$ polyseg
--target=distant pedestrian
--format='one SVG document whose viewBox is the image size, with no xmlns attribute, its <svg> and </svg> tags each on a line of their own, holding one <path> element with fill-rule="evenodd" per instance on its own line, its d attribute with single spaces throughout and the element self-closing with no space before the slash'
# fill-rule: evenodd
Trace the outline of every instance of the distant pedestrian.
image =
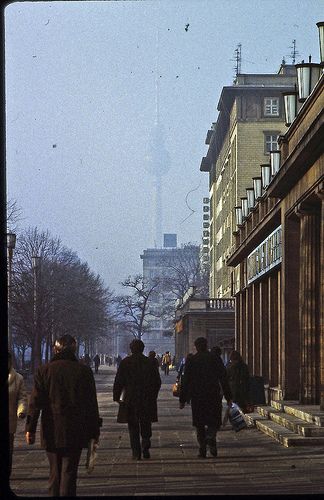
<svg viewBox="0 0 324 500">
<path fill-rule="evenodd" d="M 148 354 L 148 358 L 152 360 L 152 362 L 157 366 L 155 367 L 159 368 L 159 363 L 157 358 L 156 357 L 156 352 L 154 351 L 150 351 Z"/>
<path fill-rule="evenodd" d="M 227 373 L 228 379 L 232 394 L 233 401 L 240 407 L 243 412 L 246 412 L 249 399 L 249 372 L 248 367 L 242 358 L 239 352 L 234 349 L 231 353 L 228 365 L 227 366 Z"/>
<path fill-rule="evenodd" d="M 116 362 L 117 368 L 118 368 L 122 360 L 122 358 L 118 353 L 117 359 L 116 357 Z"/>
<path fill-rule="evenodd" d="M 17 428 L 17 418 L 21 419 L 25 418 L 27 411 L 27 395 L 24 380 L 22 375 L 16 372 L 13 366 L 11 353 L 8 353 L 8 383 L 9 405 L 9 477 L 12 469 L 12 462 L 14 439 Z"/>
<path fill-rule="evenodd" d="M 95 368 L 95 373 L 98 373 L 98 371 L 100 363 L 100 358 L 98 354 L 97 353 L 93 359 Z"/>
<path fill-rule="evenodd" d="M 55 341 L 53 358 L 49 363 L 40 366 L 36 372 L 28 410 L 26 428 L 26 440 L 28 444 L 34 444 L 38 419 L 41 411 L 41 444 L 46 450 L 50 468 L 49 485 L 49 496 L 76 496 L 76 490 L 77 472 L 82 448 L 87 448 L 90 440 L 94 439 L 98 442 L 100 431 L 100 423 L 95 383 L 91 368 L 79 362 L 75 356 L 76 348 L 76 340 L 69 335 L 65 335 Z"/>
<path fill-rule="evenodd" d="M 185 370 L 185 366 L 188 361 L 193 355 L 193 353 L 189 353 L 186 357 L 183 357 L 179 365 L 177 372 L 177 380 L 181 383 L 183 375 Z"/>
<path fill-rule="evenodd" d="M 162 365 L 165 375 L 168 375 L 169 373 L 169 369 L 171 362 L 171 356 L 169 351 L 166 351 L 162 358 Z"/>
<path fill-rule="evenodd" d="M 222 420 L 222 400 L 220 392 L 220 384 L 228 404 L 232 405 L 231 394 L 224 366 L 207 349 L 207 338 L 200 337 L 196 339 L 195 344 L 197 352 L 186 361 L 186 365 L 180 389 L 180 409 L 184 408 L 186 402 L 191 401 L 192 417 L 192 425 L 196 427 L 197 439 L 199 446 L 199 457 L 206 458 L 207 446 L 212 456 L 217 456 L 216 435 L 221 426 Z"/>
<path fill-rule="evenodd" d="M 161 385 L 161 381 L 158 369 L 154 363 L 147 357 L 143 354 L 144 344 L 140 339 L 134 339 L 130 344 L 131 354 L 122 360 L 116 374 L 113 389 L 113 400 L 119 403 L 119 409 L 117 418 L 117 422 L 122 423 L 128 423 L 128 427 L 133 459 L 140 460 L 142 455 L 146 459 L 150 458 L 150 453 L 152 430 L 152 422 L 158 422 L 157 407 L 157 398 Z"/>
</svg>

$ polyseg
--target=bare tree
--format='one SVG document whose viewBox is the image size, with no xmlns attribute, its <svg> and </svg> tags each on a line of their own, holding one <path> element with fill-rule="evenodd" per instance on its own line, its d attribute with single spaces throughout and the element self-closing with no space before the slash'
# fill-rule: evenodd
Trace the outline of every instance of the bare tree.
<svg viewBox="0 0 324 500">
<path fill-rule="evenodd" d="M 8 233 L 9 232 L 17 233 L 19 225 L 18 225 L 21 219 L 22 221 L 22 210 L 18 205 L 16 200 L 8 200 L 6 204 L 7 229 Z"/>
<path fill-rule="evenodd" d="M 158 288 L 160 281 L 158 280 L 154 280 L 149 283 L 145 281 L 143 275 L 137 275 L 133 277 L 130 276 L 121 283 L 125 288 L 129 288 L 133 291 L 131 295 L 122 295 L 116 298 L 118 311 L 125 320 L 127 325 L 131 330 L 135 338 L 141 339 L 144 334 L 149 330 L 149 323 L 148 319 L 154 315 L 150 309 L 150 303 L 154 296 L 154 294 Z"/>
</svg>

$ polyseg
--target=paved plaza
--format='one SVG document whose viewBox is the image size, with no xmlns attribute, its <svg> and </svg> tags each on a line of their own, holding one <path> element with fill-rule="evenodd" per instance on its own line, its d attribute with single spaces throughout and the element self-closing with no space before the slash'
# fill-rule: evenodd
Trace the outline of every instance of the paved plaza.
<svg viewBox="0 0 324 500">
<path fill-rule="evenodd" d="M 163 384 L 158 398 L 159 422 L 153 424 L 151 460 L 132 461 L 126 424 L 116 424 L 117 406 L 112 400 L 112 387 L 116 369 L 112 367 L 100 367 L 99 373 L 95 375 L 100 413 L 103 421 L 96 465 L 92 474 L 88 475 L 85 467 L 86 451 L 83 450 L 79 471 L 77 490 L 78 496 L 144 496 L 241 495 L 324 494 L 324 446 L 310 446 L 286 448 L 254 428 L 235 433 L 228 424 L 217 434 L 218 448 L 218 457 L 209 457 L 202 459 L 197 457 L 198 449 L 194 429 L 191 424 L 191 410 L 189 405 L 180 411 L 178 399 L 173 397 L 171 388 L 176 376 L 175 372 L 170 372 L 169 376 L 161 375 Z M 28 446 L 24 440 L 24 423 L 20 421 L 16 435 L 11 488 L 16 495 L 24 497 L 47 497 L 48 464 L 46 455 L 39 445 L 39 431 L 35 446 Z"/>
</svg>

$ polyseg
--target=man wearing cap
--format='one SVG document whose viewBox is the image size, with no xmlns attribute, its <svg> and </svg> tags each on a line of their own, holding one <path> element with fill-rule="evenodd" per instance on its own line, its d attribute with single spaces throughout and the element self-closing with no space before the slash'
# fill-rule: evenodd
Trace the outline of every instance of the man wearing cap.
<svg viewBox="0 0 324 500">
<path fill-rule="evenodd" d="M 76 488 L 77 474 L 82 448 L 87 448 L 90 440 L 94 439 L 98 442 L 100 431 L 100 423 L 95 383 L 91 368 L 79 362 L 75 355 L 76 349 L 76 341 L 71 335 L 64 335 L 55 342 L 53 359 L 48 363 L 40 366 L 36 372 L 27 414 L 26 431 L 26 440 L 28 444 L 34 444 L 37 422 L 41 412 L 41 445 L 46 451 L 50 466 L 49 491 L 49 496 L 76 496 Z"/>
</svg>

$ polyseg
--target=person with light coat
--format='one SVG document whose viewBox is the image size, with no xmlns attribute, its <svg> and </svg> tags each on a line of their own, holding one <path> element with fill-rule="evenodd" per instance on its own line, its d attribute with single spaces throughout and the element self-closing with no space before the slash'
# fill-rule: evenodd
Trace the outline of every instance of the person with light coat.
<svg viewBox="0 0 324 500">
<path fill-rule="evenodd" d="M 16 371 L 13 367 L 11 353 L 8 353 L 8 382 L 9 404 L 9 475 L 11 474 L 12 466 L 12 457 L 13 453 L 14 437 L 17 430 L 18 418 L 21 419 L 25 418 L 27 410 L 27 396 L 23 376 Z"/>
</svg>

